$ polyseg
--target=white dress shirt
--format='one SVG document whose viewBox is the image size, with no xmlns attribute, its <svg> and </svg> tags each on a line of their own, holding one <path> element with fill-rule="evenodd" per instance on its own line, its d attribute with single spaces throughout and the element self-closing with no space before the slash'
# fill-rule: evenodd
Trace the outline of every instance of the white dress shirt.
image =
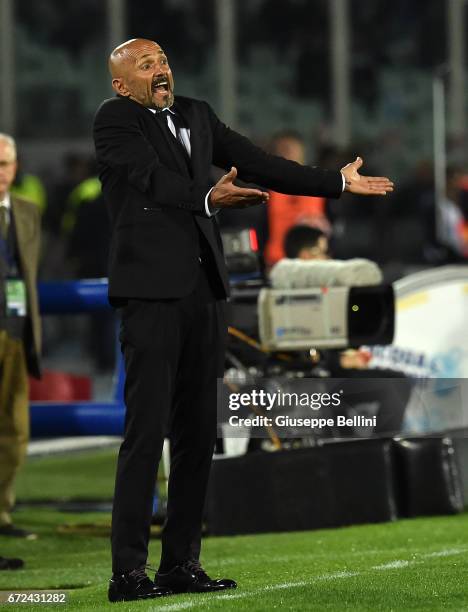
<svg viewBox="0 0 468 612">
<path fill-rule="evenodd" d="M 0 200 L 0 206 L 4 206 L 7 210 L 7 221 L 9 224 L 10 218 L 10 214 L 11 206 L 10 195 L 8 191 L 3 199 L 4 200 Z"/>
</svg>

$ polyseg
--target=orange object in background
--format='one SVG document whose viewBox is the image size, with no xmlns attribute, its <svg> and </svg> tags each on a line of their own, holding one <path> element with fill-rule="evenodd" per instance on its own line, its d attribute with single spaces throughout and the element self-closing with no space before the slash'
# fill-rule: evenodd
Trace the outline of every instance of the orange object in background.
<svg viewBox="0 0 468 612">
<path fill-rule="evenodd" d="M 318 228 L 328 235 L 331 226 L 325 215 L 325 198 L 317 197 L 288 195 L 271 191 L 267 208 L 268 212 L 268 232 L 269 236 L 265 251 L 265 261 L 270 266 L 285 257 L 284 248 L 284 239 L 287 232 L 294 226 L 300 224 Z"/>
<path fill-rule="evenodd" d="M 32 401 L 58 401 L 62 402 L 73 401 L 88 401 L 92 399 L 92 383 L 90 378 L 86 376 L 78 376 L 61 372 L 45 370 L 40 381 L 30 378 L 29 383 L 29 399 Z"/>
<path fill-rule="evenodd" d="M 463 257 L 468 258 L 468 221 L 462 219 L 458 224 L 456 228 L 457 234 L 459 236 L 460 244 L 460 250 Z"/>
</svg>

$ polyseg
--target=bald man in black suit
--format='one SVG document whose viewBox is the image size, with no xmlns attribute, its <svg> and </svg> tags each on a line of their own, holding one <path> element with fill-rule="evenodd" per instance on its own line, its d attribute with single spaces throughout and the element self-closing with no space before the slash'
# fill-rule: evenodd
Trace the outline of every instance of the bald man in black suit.
<svg viewBox="0 0 468 612">
<path fill-rule="evenodd" d="M 110 214 L 112 230 L 109 275 L 109 299 L 122 312 L 121 342 L 126 368 L 125 402 L 127 407 L 124 439 L 118 458 L 112 525 L 113 574 L 108 592 L 111 601 L 151 598 L 176 592 L 205 592 L 237 587 L 232 579 L 211 579 L 200 565 L 201 522 L 207 483 L 216 435 L 216 379 L 223 376 L 226 333 L 225 301 L 230 289 L 215 215 L 222 208 L 268 204 L 268 194 L 260 189 L 241 188 L 233 184 L 238 172 L 241 179 L 284 193 L 338 197 L 345 190 L 366 195 L 385 194 L 393 185 L 387 178 L 359 176 L 360 158 L 339 172 L 304 166 L 267 154 L 221 122 L 207 103 L 184 97 L 174 97 L 174 83 L 168 60 L 160 46 L 151 40 L 133 39 L 115 48 L 108 63 L 117 97 L 105 101 L 97 111 L 94 127 L 96 152 L 104 195 Z M 164 438 L 168 430 L 171 447 L 171 467 L 166 524 L 163 531 L 161 562 L 153 583 L 145 573 L 155 480 Z M 229 171 L 216 185 L 209 182 L 212 164 Z"/>
</svg>

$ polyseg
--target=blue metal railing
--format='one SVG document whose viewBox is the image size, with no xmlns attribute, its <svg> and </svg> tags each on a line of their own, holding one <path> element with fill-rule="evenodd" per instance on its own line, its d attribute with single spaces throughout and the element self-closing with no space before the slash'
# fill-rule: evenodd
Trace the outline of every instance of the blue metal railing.
<svg viewBox="0 0 468 612">
<path fill-rule="evenodd" d="M 90 435 L 119 435 L 123 433 L 125 409 L 123 401 L 124 369 L 120 351 L 117 351 L 117 356 L 112 397 L 108 402 L 81 401 L 77 402 L 31 402 L 30 410 L 31 420 L 31 437 L 48 437 Z M 94 280 L 39 282 L 39 294 L 41 315 L 70 314 L 82 314 L 110 309 L 107 297 L 108 284 L 107 279 L 92 279 Z"/>
<path fill-rule="evenodd" d="M 108 287 L 108 283 L 107 279 L 92 279 L 90 280 L 68 281 L 56 281 L 42 282 L 38 284 L 39 294 L 40 310 L 42 315 L 65 314 L 76 314 L 110 309 L 107 295 Z"/>
</svg>

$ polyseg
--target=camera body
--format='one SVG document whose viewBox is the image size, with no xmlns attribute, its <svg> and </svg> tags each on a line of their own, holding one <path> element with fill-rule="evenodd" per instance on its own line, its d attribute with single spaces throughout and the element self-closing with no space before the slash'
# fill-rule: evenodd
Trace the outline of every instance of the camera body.
<svg viewBox="0 0 468 612">
<path fill-rule="evenodd" d="M 341 349 L 363 345 L 388 344 L 393 341 L 395 312 L 393 288 L 387 285 L 352 287 L 320 287 L 300 289 L 277 289 L 261 288 L 258 299 L 258 320 L 260 341 L 265 348 L 272 351 L 283 350 L 307 350 L 311 348 L 326 349 Z"/>
</svg>

